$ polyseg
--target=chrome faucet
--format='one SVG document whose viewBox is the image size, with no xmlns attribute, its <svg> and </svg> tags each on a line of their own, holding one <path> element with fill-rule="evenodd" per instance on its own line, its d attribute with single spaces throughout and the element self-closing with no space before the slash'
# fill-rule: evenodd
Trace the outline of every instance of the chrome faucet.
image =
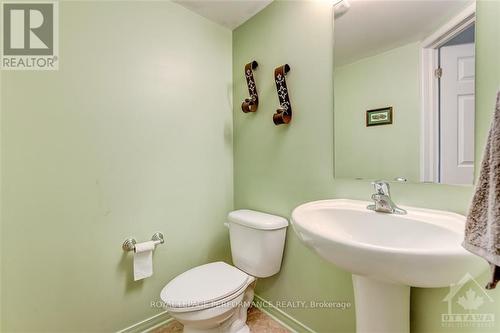
<svg viewBox="0 0 500 333">
<path fill-rule="evenodd" d="M 374 202 L 374 204 L 368 206 L 367 209 L 373 210 L 377 212 L 399 214 L 403 215 L 407 213 L 404 209 L 398 207 L 392 200 L 390 194 L 390 190 L 389 183 L 381 180 L 377 180 L 372 183 L 374 185 L 375 193 L 371 197 Z"/>
</svg>

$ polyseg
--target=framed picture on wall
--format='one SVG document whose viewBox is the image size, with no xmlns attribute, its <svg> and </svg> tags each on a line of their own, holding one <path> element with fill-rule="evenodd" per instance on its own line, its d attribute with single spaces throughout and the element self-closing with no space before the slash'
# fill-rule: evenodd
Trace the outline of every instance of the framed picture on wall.
<svg viewBox="0 0 500 333">
<path fill-rule="evenodd" d="M 372 126 L 385 125 L 392 124 L 393 122 L 393 108 L 391 107 L 384 107 L 386 108 L 381 108 L 369 110 L 366 111 L 366 126 L 368 127 Z"/>
</svg>

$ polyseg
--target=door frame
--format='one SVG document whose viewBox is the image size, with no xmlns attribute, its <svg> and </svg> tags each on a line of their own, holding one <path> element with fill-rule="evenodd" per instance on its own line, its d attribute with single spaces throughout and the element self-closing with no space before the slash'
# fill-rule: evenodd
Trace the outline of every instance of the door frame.
<svg viewBox="0 0 500 333">
<path fill-rule="evenodd" d="M 474 24 L 476 20 L 476 3 L 469 6 L 420 43 L 420 62 L 421 118 L 420 159 L 420 181 L 436 183 L 439 182 L 439 93 L 439 78 L 435 76 L 435 71 L 439 66 L 439 48 Z"/>
</svg>

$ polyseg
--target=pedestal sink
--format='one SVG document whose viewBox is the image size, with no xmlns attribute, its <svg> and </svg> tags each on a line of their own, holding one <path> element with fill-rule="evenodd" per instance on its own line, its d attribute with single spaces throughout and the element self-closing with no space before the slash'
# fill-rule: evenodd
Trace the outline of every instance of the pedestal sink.
<svg viewBox="0 0 500 333">
<path fill-rule="evenodd" d="M 410 286 L 427 288 L 446 287 L 457 282 L 467 273 L 476 276 L 488 268 L 484 261 L 461 248 L 465 220 L 464 216 L 448 212 L 410 207 L 402 207 L 409 212 L 405 215 L 379 213 L 365 208 L 371 202 L 341 199 L 310 202 L 297 207 L 292 214 L 292 224 L 301 241 L 328 261 L 343 269 L 352 273 L 355 297 L 356 317 L 356 329 L 358 333 L 371 332 L 409 332 L 409 316 Z"/>
</svg>

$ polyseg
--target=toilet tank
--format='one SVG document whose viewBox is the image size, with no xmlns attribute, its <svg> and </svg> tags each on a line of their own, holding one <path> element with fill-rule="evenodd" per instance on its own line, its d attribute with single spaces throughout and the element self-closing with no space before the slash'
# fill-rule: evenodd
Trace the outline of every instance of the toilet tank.
<svg viewBox="0 0 500 333">
<path fill-rule="evenodd" d="M 243 209 L 230 212 L 228 215 L 228 225 L 230 237 L 230 241 L 233 264 L 240 269 L 249 274 L 255 277 L 269 277 L 279 272 L 281 265 L 288 222 L 285 218 L 265 213 Z"/>
</svg>

